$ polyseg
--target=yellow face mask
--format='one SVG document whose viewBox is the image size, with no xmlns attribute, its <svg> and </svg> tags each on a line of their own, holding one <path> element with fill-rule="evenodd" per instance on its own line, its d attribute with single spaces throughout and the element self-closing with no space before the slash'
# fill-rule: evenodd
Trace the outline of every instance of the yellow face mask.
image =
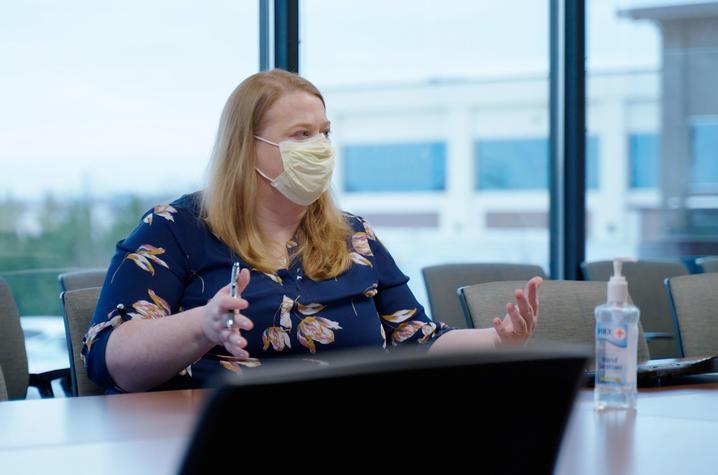
<svg viewBox="0 0 718 475">
<path fill-rule="evenodd" d="M 273 179 L 269 177 L 256 167 L 256 171 L 289 200 L 298 204 L 306 206 L 317 200 L 330 186 L 334 165 L 335 151 L 328 138 L 322 133 L 305 140 L 286 140 L 277 144 L 261 137 L 255 135 L 256 139 L 279 148 L 283 164 L 284 171 L 277 177 Z"/>
</svg>

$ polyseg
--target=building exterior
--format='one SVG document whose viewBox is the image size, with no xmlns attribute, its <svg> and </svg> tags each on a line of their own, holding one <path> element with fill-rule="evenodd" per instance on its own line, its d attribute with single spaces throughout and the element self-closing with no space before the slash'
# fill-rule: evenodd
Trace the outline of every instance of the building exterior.
<svg viewBox="0 0 718 475">
<path fill-rule="evenodd" d="M 423 266 L 442 262 L 473 261 L 533 262 L 548 268 L 548 85 L 545 73 L 524 76 L 430 82 L 423 84 L 397 84 L 363 89 L 350 87 L 325 91 L 339 155 L 334 188 L 341 207 L 366 217 L 380 232 L 404 270 L 416 281 Z M 653 225 L 648 217 L 659 207 L 660 72 L 638 69 L 629 71 L 593 71 L 588 80 L 587 201 L 589 258 L 595 259 L 619 255 L 637 255 L 643 233 Z"/>
</svg>

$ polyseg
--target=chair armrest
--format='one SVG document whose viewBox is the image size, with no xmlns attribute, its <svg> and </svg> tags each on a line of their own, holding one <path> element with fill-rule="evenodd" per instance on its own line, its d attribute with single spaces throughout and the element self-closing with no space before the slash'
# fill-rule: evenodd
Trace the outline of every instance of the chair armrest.
<svg viewBox="0 0 718 475">
<path fill-rule="evenodd" d="M 662 340 L 672 340 L 674 337 L 673 333 L 663 332 L 644 332 L 644 336 L 647 341 Z"/>
<path fill-rule="evenodd" d="M 42 398 L 50 398 L 54 397 L 54 392 L 52 388 L 52 381 L 60 379 L 63 389 L 67 392 L 71 385 L 70 380 L 71 377 L 69 368 L 63 368 L 40 373 L 29 373 L 29 385 L 33 387 L 37 388 Z"/>
</svg>

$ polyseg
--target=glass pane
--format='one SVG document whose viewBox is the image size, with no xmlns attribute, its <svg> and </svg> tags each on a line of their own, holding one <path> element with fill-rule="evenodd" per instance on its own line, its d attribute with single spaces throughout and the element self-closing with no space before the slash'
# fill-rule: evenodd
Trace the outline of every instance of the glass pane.
<svg viewBox="0 0 718 475">
<path fill-rule="evenodd" d="M 588 195 L 589 228 L 586 257 L 591 261 L 626 255 L 635 256 L 643 260 L 666 260 L 684 263 L 689 271 L 696 272 L 695 257 L 718 253 L 718 96 L 714 92 L 718 79 L 718 6 L 713 2 L 668 1 L 650 2 L 635 0 L 608 2 L 588 1 L 588 132 L 601 138 L 600 187 Z M 673 331 L 669 311 L 641 315 L 646 331 Z M 665 345 L 649 342 L 653 356 L 670 356 L 675 348 L 672 341 Z M 656 325 L 655 315 L 659 315 L 665 326 Z"/>
<path fill-rule="evenodd" d="M 475 182 L 477 189 L 546 189 L 549 185 L 549 171 L 548 138 L 538 139 L 487 140 L 477 143 L 475 149 Z M 591 190 L 598 187 L 599 138 L 591 136 L 586 139 L 586 165 L 587 185 Z"/>
<path fill-rule="evenodd" d="M 475 150 L 475 181 L 477 189 L 518 190 L 523 189 L 527 190 L 546 189 L 548 182 L 548 144 L 546 138 L 536 139 L 488 140 L 477 142 Z"/>
<path fill-rule="evenodd" d="M 714 120 L 691 124 L 690 133 L 691 161 L 691 185 L 696 191 L 704 190 L 709 193 L 718 191 L 718 119 Z"/>
<path fill-rule="evenodd" d="M 586 137 L 586 185 L 589 190 L 597 189 L 599 185 L 600 138 L 593 136 Z"/>
<path fill-rule="evenodd" d="M 548 268 L 548 194 L 547 190 L 548 84 L 548 2 L 532 1 L 451 0 L 444 2 L 403 0 L 395 1 L 368 0 L 364 2 L 307 0 L 301 1 L 301 72 L 323 92 L 338 152 L 334 189 L 341 208 L 368 218 L 402 270 L 410 277 L 409 286 L 429 311 L 421 270 L 424 266 L 453 262 L 483 262 L 535 263 Z"/>
<path fill-rule="evenodd" d="M 23 315 L 60 315 L 57 273 L 69 268 L 106 266 L 118 239 L 124 237 L 150 205 L 198 189 L 211 150 L 221 109 L 228 95 L 240 80 L 258 69 L 258 39 L 257 2 L 220 1 L 200 4 L 188 0 L 147 2 L 133 0 L 117 3 L 80 0 L 69 2 L 40 1 L 7 3 L 0 18 L 0 46 L 4 72 L 0 77 L 0 147 L 4 171 L 0 176 L 0 274 L 10 282 Z"/>
<path fill-rule="evenodd" d="M 0 77 L 0 153 L 3 161 L 0 176 L 0 275 L 9 283 L 23 319 L 31 372 L 68 366 L 59 296 L 58 273 L 79 268 L 107 266 L 116 242 L 126 236 L 149 207 L 199 188 L 224 102 L 239 81 L 258 69 L 258 2 L 217 1 L 201 3 L 185 0 L 102 2 L 37 0 L 30 2 L 5 2 L 0 17 L 0 56 L 3 62 Z"/>
<path fill-rule="evenodd" d="M 411 144 L 348 145 L 342 147 L 344 170 L 343 192 L 392 192 L 415 191 L 440 191 L 445 189 L 446 143 L 415 143 Z"/>
<path fill-rule="evenodd" d="M 656 134 L 638 133 L 636 134 L 629 134 L 629 152 L 630 176 L 630 188 L 654 188 L 659 186 L 660 178 L 660 137 Z"/>
</svg>

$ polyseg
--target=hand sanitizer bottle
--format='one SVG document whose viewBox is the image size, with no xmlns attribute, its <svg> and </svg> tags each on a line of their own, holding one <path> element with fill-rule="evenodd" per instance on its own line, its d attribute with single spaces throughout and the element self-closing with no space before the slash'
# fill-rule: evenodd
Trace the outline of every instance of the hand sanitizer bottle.
<svg viewBox="0 0 718 475">
<path fill-rule="evenodd" d="M 631 409 L 636 407 L 637 390 L 636 386 L 637 372 L 637 352 L 639 309 L 628 302 L 628 284 L 625 277 L 621 275 L 623 262 L 633 260 L 625 258 L 615 258 L 613 262 L 614 274 L 608 282 L 607 303 L 596 307 L 595 311 L 596 327 L 596 359 L 594 405 L 596 409 Z"/>
</svg>

